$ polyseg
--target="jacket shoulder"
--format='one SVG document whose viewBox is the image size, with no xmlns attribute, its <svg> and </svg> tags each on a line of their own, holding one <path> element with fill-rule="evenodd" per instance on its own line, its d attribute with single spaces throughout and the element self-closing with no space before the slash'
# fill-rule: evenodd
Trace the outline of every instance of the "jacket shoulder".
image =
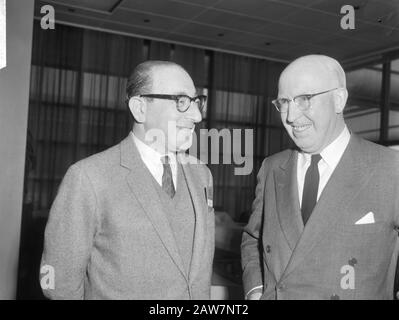
<svg viewBox="0 0 399 320">
<path fill-rule="evenodd" d="M 295 151 L 294 149 L 287 149 L 267 157 L 263 160 L 262 166 L 264 167 L 273 168 L 277 167 L 284 163 L 288 161 Z"/>
<path fill-rule="evenodd" d="M 78 161 L 70 167 L 77 167 L 85 171 L 95 171 L 102 172 L 106 173 L 110 168 L 120 164 L 120 144 L 117 144 L 101 152 L 97 153 L 85 158 Z"/>
<path fill-rule="evenodd" d="M 360 149 L 366 159 L 374 166 L 387 169 L 390 168 L 397 170 L 399 167 L 399 152 L 390 148 L 364 139 L 356 136 Z"/>
</svg>

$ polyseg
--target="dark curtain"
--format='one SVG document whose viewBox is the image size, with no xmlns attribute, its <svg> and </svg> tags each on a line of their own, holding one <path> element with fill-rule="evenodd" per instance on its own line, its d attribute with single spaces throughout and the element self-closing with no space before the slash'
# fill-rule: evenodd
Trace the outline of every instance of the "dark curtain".
<svg viewBox="0 0 399 320">
<path fill-rule="evenodd" d="M 253 130 L 253 169 L 250 175 L 235 175 L 234 170 L 237 166 L 232 159 L 230 164 L 210 165 L 215 180 L 215 206 L 221 210 L 227 212 L 235 221 L 246 222 L 249 216 L 256 186 L 256 176 L 262 161 L 266 156 L 277 152 L 288 146 L 289 140 L 281 124 L 280 115 L 271 104 L 271 100 L 277 96 L 277 78 L 285 65 L 268 61 L 229 54 L 215 52 L 211 66 L 210 110 L 208 116 L 208 127 L 220 129 L 226 128 L 231 129 Z M 239 146 L 232 143 L 233 147 L 238 147 L 233 152 L 240 152 Z M 240 153 L 244 154 L 245 150 L 243 146 Z M 241 139 L 244 140 L 244 132 Z"/>
</svg>

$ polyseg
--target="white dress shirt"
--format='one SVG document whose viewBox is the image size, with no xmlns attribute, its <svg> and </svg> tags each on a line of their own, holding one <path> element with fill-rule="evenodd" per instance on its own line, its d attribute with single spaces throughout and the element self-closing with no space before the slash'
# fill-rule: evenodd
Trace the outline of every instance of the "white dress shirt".
<svg viewBox="0 0 399 320">
<path fill-rule="evenodd" d="M 132 133 L 133 140 L 137 148 L 141 158 L 148 169 L 154 178 L 160 186 L 162 186 L 163 166 L 161 159 L 165 155 L 158 152 L 146 144 L 137 137 Z M 173 183 L 176 191 L 177 181 L 177 169 L 176 154 L 169 151 L 167 155 L 169 158 L 169 163 L 171 167 Z"/>
<path fill-rule="evenodd" d="M 345 127 L 337 138 L 326 147 L 322 150 L 320 154 L 322 158 L 318 164 L 319 175 L 320 175 L 317 199 L 318 200 L 323 190 L 326 185 L 339 162 L 349 142 L 350 138 L 350 133 L 347 127 Z M 311 163 L 311 155 L 303 152 L 298 153 L 297 169 L 297 173 L 298 191 L 300 206 L 302 206 L 302 199 L 303 193 L 304 183 L 306 172 L 309 167 Z"/>
</svg>

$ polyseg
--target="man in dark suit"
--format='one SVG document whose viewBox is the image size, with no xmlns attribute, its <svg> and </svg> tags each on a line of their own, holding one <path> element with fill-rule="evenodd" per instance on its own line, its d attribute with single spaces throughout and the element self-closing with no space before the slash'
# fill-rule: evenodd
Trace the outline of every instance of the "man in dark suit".
<svg viewBox="0 0 399 320">
<path fill-rule="evenodd" d="M 147 61 L 136 67 L 129 79 L 126 92 L 129 109 L 134 118 L 133 130 L 121 143 L 105 151 L 82 160 L 70 167 L 63 180 L 50 212 L 45 234 L 41 284 L 45 295 L 54 299 L 209 299 L 214 249 L 214 211 L 212 207 L 212 178 L 209 168 L 183 152 L 190 147 L 195 124 L 201 120 L 201 111 L 205 103 L 205 96 L 196 96 L 196 89 L 190 76 L 182 67 L 174 63 L 162 61 Z"/>
<path fill-rule="evenodd" d="M 247 299 L 392 299 L 395 269 L 399 246 L 398 236 L 399 216 L 399 153 L 362 139 L 348 130 L 344 120 L 343 113 L 347 98 L 345 74 L 339 63 L 330 57 L 318 55 L 311 55 L 299 58 L 287 66 L 280 76 L 277 99 L 272 102 L 280 113 L 283 124 L 298 150 L 286 150 L 265 159 L 258 174 L 258 181 L 252 214 L 243 234 L 242 245 L 242 260 L 244 289 Z"/>
</svg>

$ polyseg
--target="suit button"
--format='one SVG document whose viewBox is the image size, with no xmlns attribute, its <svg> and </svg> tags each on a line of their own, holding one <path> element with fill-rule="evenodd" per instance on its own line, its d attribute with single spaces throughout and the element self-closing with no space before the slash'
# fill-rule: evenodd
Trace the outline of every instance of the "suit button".
<svg viewBox="0 0 399 320">
<path fill-rule="evenodd" d="M 266 252 L 269 253 L 271 252 L 271 248 L 270 245 L 267 245 L 266 248 Z"/>
<path fill-rule="evenodd" d="M 278 290 L 280 291 L 284 291 L 286 288 L 287 287 L 283 284 L 281 284 L 278 286 Z"/>
</svg>

